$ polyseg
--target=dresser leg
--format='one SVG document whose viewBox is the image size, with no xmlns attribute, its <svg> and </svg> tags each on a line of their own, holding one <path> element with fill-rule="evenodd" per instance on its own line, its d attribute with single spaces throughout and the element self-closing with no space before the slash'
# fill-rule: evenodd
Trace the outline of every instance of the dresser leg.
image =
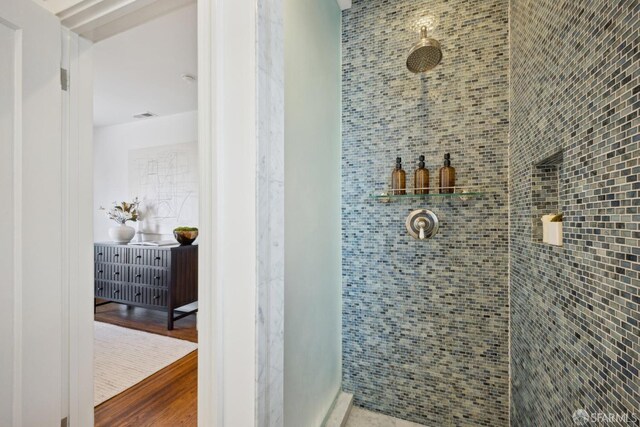
<svg viewBox="0 0 640 427">
<path fill-rule="evenodd" d="M 173 310 L 171 308 L 168 312 L 168 320 L 167 325 L 168 325 L 167 329 L 169 330 L 173 330 L 174 328 Z"/>
</svg>

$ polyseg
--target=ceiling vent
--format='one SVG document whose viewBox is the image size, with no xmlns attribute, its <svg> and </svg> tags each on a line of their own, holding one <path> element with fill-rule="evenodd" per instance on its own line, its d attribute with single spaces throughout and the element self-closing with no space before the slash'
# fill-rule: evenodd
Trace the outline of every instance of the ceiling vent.
<svg viewBox="0 0 640 427">
<path fill-rule="evenodd" d="M 137 119 L 141 119 L 155 117 L 158 115 L 153 113 L 146 111 L 148 112 L 145 112 L 133 115 L 133 118 Z"/>
</svg>

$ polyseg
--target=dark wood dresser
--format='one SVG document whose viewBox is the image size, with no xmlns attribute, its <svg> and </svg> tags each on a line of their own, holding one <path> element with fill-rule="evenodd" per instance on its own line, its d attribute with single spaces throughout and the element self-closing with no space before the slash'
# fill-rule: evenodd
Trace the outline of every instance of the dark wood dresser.
<svg viewBox="0 0 640 427">
<path fill-rule="evenodd" d="M 182 311 L 175 310 L 198 300 L 198 249 L 197 245 L 154 247 L 115 244 L 109 243 L 96 243 L 94 246 L 95 272 L 94 290 L 96 299 L 107 300 L 95 306 L 112 302 L 160 310 L 167 311 L 167 328 L 172 331 L 174 321 L 196 312 L 198 310 Z"/>
</svg>

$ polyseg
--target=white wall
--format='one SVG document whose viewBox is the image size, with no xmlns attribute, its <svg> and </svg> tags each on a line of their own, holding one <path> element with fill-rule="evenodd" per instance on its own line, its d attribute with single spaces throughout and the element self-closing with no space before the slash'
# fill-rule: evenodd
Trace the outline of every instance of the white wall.
<svg viewBox="0 0 640 427">
<path fill-rule="evenodd" d="M 335 2 L 324 0 L 285 0 L 285 283 L 284 422 L 288 427 L 318 427 L 322 422 L 341 387 L 341 118 L 341 49 L 341 11 Z"/>
<path fill-rule="evenodd" d="M 0 287 L 0 312 L 4 313 L 5 321 L 0 322 L 0 336 L 5 344 L 0 347 L 0 425 L 13 426 L 12 416 L 14 363 L 14 349 L 12 344 L 14 340 L 14 289 L 16 285 L 14 281 L 14 258 L 15 224 L 14 215 L 15 205 L 14 174 L 14 147 L 11 142 L 14 138 L 14 101 L 15 44 L 16 40 L 14 30 L 0 23 L 0 91 L 3 95 L 0 99 L 0 153 L 0 198 L 4 201 L 0 205 L 0 226 L 5 231 L 0 238 L 0 270 L 5 276 Z"/>
<path fill-rule="evenodd" d="M 104 212 L 98 210 L 100 206 L 109 207 L 112 201 L 130 200 L 128 169 L 128 150 L 159 146 L 193 142 L 197 141 L 197 111 L 140 120 L 136 122 L 94 128 L 94 241 L 104 241 L 109 240 L 108 231 L 115 223 L 107 219 Z"/>
</svg>

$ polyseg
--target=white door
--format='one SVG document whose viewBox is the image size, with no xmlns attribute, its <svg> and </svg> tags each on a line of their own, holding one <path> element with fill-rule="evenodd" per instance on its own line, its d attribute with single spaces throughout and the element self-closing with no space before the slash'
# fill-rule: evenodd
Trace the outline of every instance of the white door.
<svg viewBox="0 0 640 427">
<path fill-rule="evenodd" d="M 62 417 L 61 400 L 61 238 L 62 205 L 61 200 L 61 86 L 60 81 L 61 31 L 58 19 L 31 0 L 0 0 L 0 314 L 0 426 L 59 426 Z"/>
</svg>

